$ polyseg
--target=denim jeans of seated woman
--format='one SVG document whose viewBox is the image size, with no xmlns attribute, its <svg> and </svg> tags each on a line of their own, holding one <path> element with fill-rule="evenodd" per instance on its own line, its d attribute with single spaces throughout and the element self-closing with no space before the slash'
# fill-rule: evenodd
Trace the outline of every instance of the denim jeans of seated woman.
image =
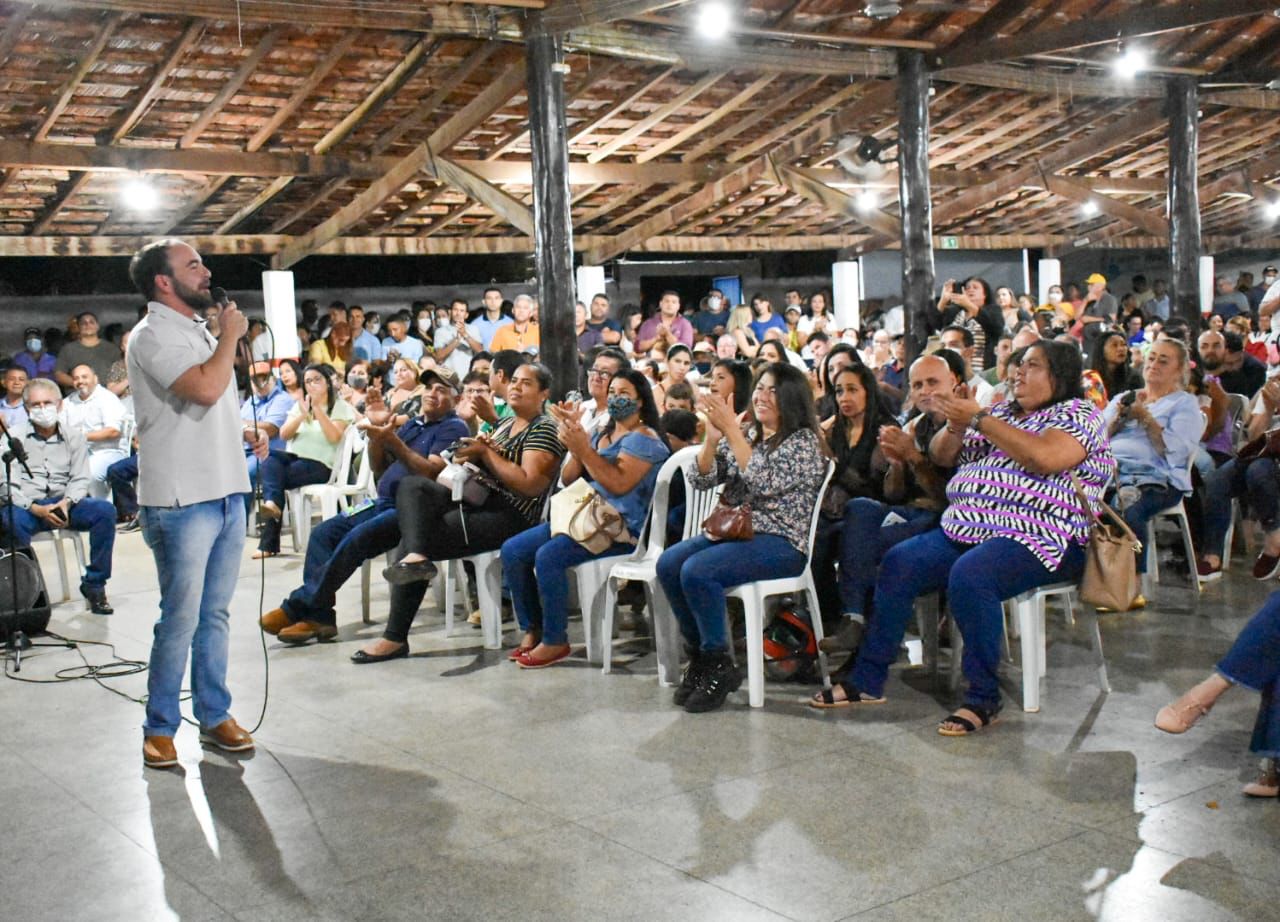
<svg viewBox="0 0 1280 922">
<path fill-rule="evenodd" d="M 1180 491 L 1170 486 L 1149 484 L 1141 486 L 1138 498 L 1123 510 L 1122 516 L 1143 546 L 1137 555 L 1137 572 L 1141 574 L 1146 573 L 1148 548 L 1146 539 L 1148 523 L 1160 513 L 1175 506 L 1184 497 Z M 1191 560 L 1190 564 L 1194 570 L 1195 562 Z"/>
<path fill-rule="evenodd" d="M 286 491 L 306 485 L 327 483 L 332 469 L 318 461 L 302 458 L 288 452 L 273 450 L 259 467 L 264 500 L 273 502 L 283 510 Z M 260 532 L 259 550 L 271 552 L 279 552 L 281 521 L 277 519 L 264 522 Z"/>
<path fill-rule="evenodd" d="M 680 542 L 664 551 L 657 563 L 658 578 L 675 615 L 686 643 L 705 652 L 725 652 L 730 648 L 725 612 L 725 591 L 739 585 L 759 580 L 798 576 L 804 570 L 806 559 L 793 545 L 778 535 L 758 534 L 749 541 L 714 542 L 701 535 Z"/>
<path fill-rule="evenodd" d="M 861 692 L 882 697 L 890 666 L 895 662 L 916 597 L 947 588 L 951 614 L 965 641 L 962 668 L 969 685 L 964 703 L 992 710 L 1000 706 L 998 675 L 1004 629 L 1003 600 L 1043 585 L 1076 580 L 1083 574 L 1084 554 L 1082 546 L 1070 545 L 1058 569 L 1050 571 L 1025 546 L 1006 538 L 991 539 L 975 546 L 953 542 L 938 528 L 898 544 L 885 555 L 876 584 L 875 614 L 862 641 L 850 679 Z"/>
<path fill-rule="evenodd" d="M 1218 664 L 1217 669 L 1222 676 L 1237 685 L 1262 693 L 1249 751 L 1263 757 L 1280 758 L 1280 591 L 1272 593 L 1262 607 L 1244 627 L 1228 652 Z"/>
<path fill-rule="evenodd" d="M 910 506 L 892 505 L 865 497 L 850 499 L 844 508 L 844 516 L 835 526 L 831 541 L 820 550 L 820 542 L 815 542 L 814 563 L 816 580 L 819 554 L 838 554 L 839 568 L 837 587 L 839 614 L 868 615 L 880 562 L 889 549 L 910 538 L 936 527 L 938 519 L 937 512 Z M 819 587 L 820 598 L 831 591 Z"/>
<path fill-rule="evenodd" d="M 1257 520 L 1265 533 L 1275 529 L 1280 522 L 1280 467 L 1275 459 L 1263 457 L 1250 461 L 1230 460 L 1204 479 L 1204 532 L 1203 553 L 1222 557 L 1226 534 L 1231 524 L 1233 512 L 1231 499 L 1244 497 L 1251 516 Z"/>
<path fill-rule="evenodd" d="M 540 632 L 543 644 L 560 646 L 568 643 L 567 622 L 569 569 L 591 560 L 622 555 L 634 551 L 634 545 L 615 543 L 600 554 L 594 554 L 566 535 L 550 536 L 550 524 L 542 523 L 507 540 L 501 548 L 503 574 L 521 630 Z M 583 617 L 590 614 L 584 610 Z"/>
</svg>

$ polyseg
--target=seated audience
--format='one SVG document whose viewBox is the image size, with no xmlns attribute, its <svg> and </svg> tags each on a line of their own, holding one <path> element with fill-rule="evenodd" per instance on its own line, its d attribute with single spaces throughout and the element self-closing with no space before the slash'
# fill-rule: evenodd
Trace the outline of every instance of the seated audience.
<svg viewBox="0 0 1280 922">
<path fill-rule="evenodd" d="M 976 342 L 972 330 L 962 326 L 950 326 L 941 331 L 940 340 L 942 347 L 957 353 L 964 360 L 966 368 L 966 382 L 970 388 L 974 398 L 981 406 L 989 402 L 993 388 L 978 374 L 974 373 L 974 363 L 976 352 Z"/>
<path fill-rule="evenodd" d="M 734 338 L 737 354 L 741 357 L 748 359 L 754 358 L 759 348 L 761 340 L 756 336 L 752 324 L 752 309 L 746 305 L 739 305 L 731 311 L 726 327 L 726 332 Z"/>
<path fill-rule="evenodd" d="M 409 335 L 410 319 L 404 312 L 392 315 L 384 322 L 384 330 L 388 335 L 382 340 L 383 354 L 386 360 L 394 362 L 402 358 L 410 360 L 414 365 L 414 381 L 417 377 L 417 363 L 422 360 L 425 350 L 423 340 Z M 415 407 L 411 415 L 417 415 L 417 407 Z"/>
<path fill-rule="evenodd" d="M 75 341 L 66 343 L 58 351 L 55 370 L 55 381 L 68 392 L 76 386 L 73 380 L 74 369 L 83 364 L 87 364 L 98 380 L 107 380 L 112 364 L 122 356 L 120 348 L 114 343 L 99 337 L 99 321 L 92 311 L 85 311 L 76 316 L 78 335 Z"/>
<path fill-rule="evenodd" d="M 400 560 L 383 571 L 391 587 L 390 612 L 383 636 L 352 656 L 356 663 L 380 662 L 408 655 L 408 633 L 431 579 L 438 574 L 436 564 L 500 548 L 507 539 L 537 523 L 546 494 L 557 478 L 564 447 L 556 435 L 556 422 L 542 410 L 550 395 L 551 373 L 545 366 L 528 362 L 516 368 L 507 387 L 507 402 L 513 412 L 490 434 L 464 440 L 453 456 L 455 461 L 480 467 L 488 494 L 480 505 L 453 502 L 450 489 L 424 476 L 404 477 L 397 491 L 397 507 L 401 527 Z"/>
<path fill-rule="evenodd" d="M 1204 477 L 1204 533 L 1201 559 L 1198 565 L 1199 579 L 1204 582 L 1220 579 L 1222 574 L 1221 564 L 1226 535 L 1234 513 L 1232 499 L 1244 497 L 1251 516 L 1257 520 L 1264 533 L 1264 544 L 1254 564 L 1253 576 L 1265 582 L 1280 573 L 1280 457 L 1265 447 L 1266 434 L 1275 425 L 1280 408 L 1280 378 L 1273 378 L 1259 391 L 1247 424 L 1246 439 L 1264 444 L 1261 451 L 1247 454 L 1243 448 L 1237 457 L 1227 461 Z"/>
<path fill-rule="evenodd" d="M 303 384 L 303 368 L 301 363 L 294 359 L 284 359 L 279 363 L 278 372 L 280 386 L 290 398 L 294 400 L 295 404 L 301 402 L 305 395 Z"/>
<path fill-rule="evenodd" d="M 668 548 L 658 560 L 657 575 L 682 632 L 690 662 L 673 700 L 693 713 L 717 709 L 742 680 L 730 654 L 725 614 L 725 590 L 748 581 L 799 575 L 806 564 L 810 523 L 827 462 L 806 376 L 786 363 L 769 365 L 760 377 L 752 397 L 756 423 L 749 435 L 740 426 L 731 402 L 711 394 L 703 398 L 699 407 L 707 419 L 707 436 L 696 462 L 691 483 L 702 490 L 724 482 L 723 502 L 730 504 L 750 503 L 754 537 L 747 541 L 715 541 L 702 534 Z"/>
<path fill-rule="evenodd" d="M 1160 730 L 1173 734 L 1183 734 L 1206 715 L 1221 696 L 1233 687 L 1240 686 L 1259 693 L 1261 698 L 1250 744 L 1250 751 L 1261 758 L 1259 776 L 1241 790 L 1246 796 L 1274 798 L 1280 795 L 1280 772 L 1277 761 L 1280 757 L 1280 593 L 1273 593 L 1244 627 L 1214 673 L 1158 712 L 1155 724 Z"/>
<path fill-rule="evenodd" d="M 440 454 L 470 433 L 453 409 L 459 383 L 450 369 L 438 368 L 422 372 L 424 391 L 421 414 L 398 428 L 390 422 L 381 425 L 367 422 L 361 427 L 368 441 L 365 461 L 372 464 L 377 480 L 377 498 L 352 512 L 327 519 L 312 530 L 306 551 L 302 584 L 260 621 L 264 630 L 291 644 L 304 644 L 314 639 L 327 640 L 337 636 L 335 602 L 337 590 L 368 560 L 386 554 L 397 546 L 401 537 L 395 497 L 400 482 L 408 475 L 434 478 L 446 464 Z M 376 390 L 370 396 L 375 407 L 383 400 Z"/>
<path fill-rule="evenodd" d="M 586 385 L 587 397 L 580 406 L 581 424 L 590 433 L 607 423 L 609 419 L 607 404 L 610 384 L 614 376 L 626 369 L 630 369 L 630 362 L 620 350 L 612 347 L 601 348 L 591 357 L 586 375 Z"/>
<path fill-rule="evenodd" d="M 378 415 L 373 421 L 381 425 L 389 422 L 398 427 L 420 413 L 423 389 L 419 382 L 421 371 L 417 363 L 410 359 L 402 357 L 395 360 L 391 370 L 392 389 L 384 395 L 383 406 Z"/>
<path fill-rule="evenodd" d="M 540 327 L 534 315 L 534 302 L 531 296 L 524 293 L 516 296 L 512 304 L 511 317 L 512 322 L 498 328 L 487 347 L 494 353 L 504 350 L 512 350 L 523 353 L 527 356 L 538 356 L 540 348 Z"/>
<path fill-rule="evenodd" d="M 674 383 L 669 386 L 664 403 L 665 409 L 680 409 L 694 411 L 695 395 L 694 386 L 687 379 L 680 382 Z"/>
<path fill-rule="evenodd" d="M 1177 341 L 1156 342 L 1148 354 L 1143 371 L 1144 389 L 1114 395 L 1104 415 L 1112 452 L 1118 465 L 1116 506 L 1143 545 L 1137 556 L 1138 574 L 1146 573 L 1148 549 L 1146 539 L 1147 523 L 1160 512 L 1176 504 L 1192 492 L 1188 463 L 1197 451 L 1205 423 L 1196 398 L 1184 389 L 1190 370 L 1186 349 Z M 1135 608 L 1146 604 L 1141 596 L 1135 602 Z"/>
<path fill-rule="evenodd" d="M 24 332 L 24 349 L 15 354 L 13 364 L 25 370 L 29 380 L 37 378 L 52 378 L 57 364 L 57 357 L 46 349 L 45 337 L 37 327 L 28 327 Z"/>
<path fill-rule="evenodd" d="M 694 329 L 690 321 L 681 315 L 680 297 L 675 291 L 663 291 L 659 299 L 658 311 L 651 317 L 640 325 L 635 338 L 635 350 L 637 354 L 644 354 L 655 348 L 665 351 L 678 344 L 692 347 L 694 339 Z"/>
<path fill-rule="evenodd" d="M 713 289 L 702 300 L 700 308 L 691 319 L 692 324 L 699 336 L 713 338 L 718 337 L 725 333 L 729 312 L 722 292 L 717 289 Z"/>
<path fill-rule="evenodd" d="M 330 327 L 327 336 L 312 343 L 308 351 L 309 363 L 313 365 L 327 364 L 333 367 L 339 374 L 343 373 L 353 357 L 350 325 L 344 320 L 339 320 Z"/>
<path fill-rule="evenodd" d="M 449 366 L 459 381 L 469 372 L 473 356 L 484 351 L 480 332 L 467 322 L 468 306 L 465 300 L 456 297 L 451 303 L 447 318 L 435 328 L 433 340 L 435 362 Z"/>
<path fill-rule="evenodd" d="M 12 466 L 12 505 L 0 510 L 0 531 L 11 532 L 15 547 L 29 547 L 34 533 L 62 529 L 89 532 L 90 556 L 79 588 L 94 614 L 112 615 L 105 588 L 111 574 L 115 529 L 115 510 L 110 502 L 87 496 L 91 478 L 87 440 L 79 430 L 65 426 L 60 417 L 60 388 L 50 379 L 36 378 L 28 384 L 25 397 L 30 426 L 19 435 L 26 452 L 29 475 L 23 465 Z"/>
<path fill-rule="evenodd" d="M 285 451 L 271 450 L 259 466 L 263 500 L 261 505 L 264 521 L 261 528 L 258 552 L 253 555 L 254 559 L 278 555 L 280 548 L 280 527 L 286 491 L 310 484 L 324 483 L 329 480 L 333 466 L 337 461 L 347 426 L 354 421 L 354 413 L 350 406 L 338 396 L 336 388 L 317 365 L 309 365 L 304 372 L 305 397 L 291 409 L 278 435 L 286 442 Z"/>
<path fill-rule="evenodd" d="M 653 390 L 654 399 L 660 409 L 665 409 L 666 391 L 675 383 L 684 382 L 688 376 L 693 363 L 692 354 L 690 348 L 682 344 L 676 344 L 669 347 L 665 352 L 665 372 L 660 383 Z"/>
<path fill-rule="evenodd" d="M 96 482 L 105 483 L 107 468 L 128 456 L 128 451 L 120 446 L 126 417 L 125 408 L 119 398 L 99 384 L 98 376 L 89 364 L 78 364 L 72 370 L 73 391 L 63 403 L 60 419 L 65 426 L 84 435 L 88 445 L 90 476 Z"/>
<path fill-rule="evenodd" d="M 910 538 L 936 527 L 940 511 L 946 506 L 945 486 L 951 471 L 938 466 L 928 457 L 932 437 L 946 424 L 946 418 L 934 400 L 939 395 L 962 395 L 963 364 L 959 356 L 947 349 L 938 353 L 916 359 L 909 372 L 912 414 L 901 428 L 887 419 L 871 429 L 884 463 L 878 488 L 854 495 L 837 512 L 833 537 L 839 544 L 838 583 L 818 579 L 819 598 L 824 604 L 824 622 L 829 622 L 834 605 L 838 605 L 840 618 L 835 632 L 821 641 L 825 653 L 856 649 L 868 619 L 873 613 L 873 592 L 879 564 L 889 549 Z M 836 383 L 858 373 L 855 366 L 841 371 Z"/>
<path fill-rule="evenodd" d="M 672 453 L 700 442 L 699 433 L 700 424 L 696 413 L 683 410 L 669 410 L 662 414 L 660 421 Z M 673 488 L 678 484 L 683 487 L 683 478 L 676 478 L 672 480 Z M 676 504 L 673 498 L 672 505 Z"/>
<path fill-rule="evenodd" d="M 1085 388 L 1097 393 L 1100 406 L 1105 407 L 1114 397 L 1123 392 L 1142 388 L 1142 374 L 1130 366 L 1130 351 L 1124 334 L 1116 330 L 1105 331 L 1099 338 L 1095 346 L 1090 369 L 1085 372 Z"/>
<path fill-rule="evenodd" d="M 567 657 L 571 651 L 567 633 L 568 569 L 590 560 L 630 553 L 644 528 L 659 469 L 671 452 L 664 441 L 658 411 L 648 382 L 640 372 L 631 369 L 618 372 L 610 383 L 607 403 L 610 422 L 592 435 L 583 426 L 573 405 L 552 406 L 551 412 L 558 422 L 558 437 L 568 453 L 560 478 L 567 485 L 584 476 L 595 487 L 595 492 L 621 515 L 626 526 L 626 538 L 595 554 L 566 535 L 551 536 L 549 523 L 539 524 L 507 540 L 502 547 L 503 575 L 511 594 L 513 608 L 524 636 L 509 658 L 526 670 L 549 666 Z"/>
<path fill-rule="evenodd" d="M 936 465 L 958 467 L 947 487 L 948 508 L 942 514 L 941 527 L 898 544 L 886 553 L 877 578 L 872 618 L 850 674 L 830 691 L 824 690 L 811 703 L 819 708 L 884 703 L 884 688 L 918 596 L 946 588 L 953 618 L 964 638 L 963 670 L 969 683 L 963 705 L 938 726 L 942 735 L 966 735 L 995 722 L 1002 707 L 998 679 L 1004 626 L 1003 600 L 1048 583 L 1077 580 L 1082 574 L 1091 519 L 1084 513 L 1069 474 L 1077 473 L 1090 504 L 1098 502 L 1115 466 L 1107 446 L 1101 412 L 1081 396 L 1081 363 L 1078 351 L 1063 344 L 1042 341 L 1029 347 L 1017 372 L 1014 398 L 985 412 L 970 396 L 937 394 L 932 403 L 948 420 L 934 437 L 928 452 Z"/>
<path fill-rule="evenodd" d="M 462 395 L 458 400 L 455 410 L 458 416 L 466 425 L 470 436 L 478 434 L 482 422 L 476 410 L 477 403 L 491 404 L 492 394 L 489 384 L 489 373 L 477 370 L 469 373 L 462 381 Z"/>
<path fill-rule="evenodd" d="M 251 485 L 256 487 L 260 463 L 270 450 L 287 451 L 285 441 L 279 434 L 296 402 L 273 375 L 269 362 L 257 362 L 250 367 L 250 395 L 241 405 L 242 434 Z M 136 459 L 133 459 L 133 477 L 136 478 Z M 266 448 L 261 445 L 265 436 Z M 118 470 L 116 476 L 122 476 Z"/>
<path fill-rule="evenodd" d="M 341 396 L 352 408 L 358 420 L 364 417 L 368 399 L 368 390 L 370 378 L 370 367 L 368 362 L 362 359 L 353 359 L 348 365 L 344 381 L 339 388 Z"/>
<path fill-rule="evenodd" d="M 27 372 L 19 365 L 14 365 L 5 370 L 3 379 L 4 389 L 4 396 L 0 404 L 0 416 L 9 430 L 15 435 L 19 435 L 26 428 L 28 419 L 25 402 L 25 392 L 29 379 Z"/>
<path fill-rule="evenodd" d="M 1202 365 L 1207 374 L 1216 375 L 1227 392 L 1252 398 L 1266 381 L 1266 366 L 1244 351 L 1244 342 L 1238 333 L 1230 332 L 1222 333 L 1209 330 L 1200 335 L 1197 345 Z"/>
</svg>

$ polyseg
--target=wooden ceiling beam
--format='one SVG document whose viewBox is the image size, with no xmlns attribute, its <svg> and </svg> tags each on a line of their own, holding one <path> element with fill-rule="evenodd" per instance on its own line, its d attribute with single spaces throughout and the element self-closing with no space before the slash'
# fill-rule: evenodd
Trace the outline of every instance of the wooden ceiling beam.
<svg viewBox="0 0 1280 922">
<path fill-rule="evenodd" d="M 854 197 L 827 185 L 800 169 L 793 168 L 771 160 L 772 173 L 780 185 L 817 204 L 832 214 L 854 220 L 881 234 L 892 237 L 901 235 L 901 222 L 897 217 L 877 208 L 865 209 L 859 207 Z"/>
<path fill-rule="evenodd" d="M 1169 223 L 1162 217 L 1150 211 L 1094 191 L 1087 186 L 1062 176 L 1046 174 L 1044 180 L 1046 189 L 1053 194 L 1066 200 L 1081 203 L 1093 203 L 1099 211 L 1155 236 L 1168 237 Z"/>
<path fill-rule="evenodd" d="M 768 74 L 757 79 L 724 103 L 716 106 L 705 116 L 693 123 L 681 129 L 671 136 L 657 142 L 635 157 L 635 163 L 640 164 L 648 162 L 679 146 L 688 140 L 701 134 L 724 118 L 737 113 L 739 107 L 761 92 L 777 79 L 777 74 Z"/>
<path fill-rule="evenodd" d="M 187 0 L 180 6 L 183 14 L 202 19 L 229 22 L 247 22 L 296 25 L 305 18 L 305 25 L 320 27 L 361 28 L 421 32 L 431 32 L 433 17 L 429 12 L 402 12 L 375 5 L 371 10 L 362 10 L 359 5 L 337 0 L 311 0 L 306 5 L 305 16 L 296 2 L 273 2 L 269 0 Z M 61 6 L 169 16 L 175 14 L 175 5 L 169 0 L 61 0 Z M 40 7 L 48 0 L 16 0 L 24 5 Z"/>
<path fill-rule="evenodd" d="M 138 123 L 143 118 L 159 92 L 172 77 L 172 72 L 189 52 L 205 30 L 207 24 L 200 20 L 191 20 L 168 54 L 155 69 L 151 79 L 140 94 L 138 99 L 123 120 L 109 135 L 109 143 L 114 144 L 129 134 Z"/>
<path fill-rule="evenodd" d="M 91 177 L 91 173 L 85 172 L 74 175 L 46 207 L 40 216 L 36 218 L 30 232 L 32 236 L 39 236 L 45 234 L 52 225 L 61 209 L 76 195 L 82 190 Z"/>
<path fill-rule="evenodd" d="M 0 35 L 0 64 L 4 64 L 13 52 L 21 38 L 27 22 L 34 10 L 31 6 L 21 6 L 12 10 Z"/>
<path fill-rule="evenodd" d="M 630 127 L 609 140 L 587 156 L 587 162 L 597 163 L 640 136 L 675 113 L 695 98 L 708 90 L 727 75 L 724 70 L 708 74 L 644 117 L 639 119 Z"/>
<path fill-rule="evenodd" d="M 316 252 L 322 255 L 389 257 L 393 256 L 521 254 L 533 252 L 533 240 L 526 236 L 449 237 L 400 235 L 392 236 L 334 238 Z M 751 236 L 657 236 L 635 248 L 638 253 L 762 253 L 788 251 L 831 251 L 856 249 L 867 237 L 861 234 L 800 235 L 768 234 Z M 0 257 L 128 257 L 155 238 L 151 236 L 0 236 Z M 204 255 L 266 255 L 277 252 L 293 238 L 273 235 L 192 235 L 185 239 Z M 959 249 L 969 250 L 1070 247 L 1081 238 L 1063 234 L 954 235 Z M 1117 248 L 1163 250 L 1167 243 L 1157 237 L 1126 235 L 1081 245 L 1100 249 Z M 1249 239 L 1250 246 L 1273 251 L 1280 250 L 1280 237 L 1270 228 L 1269 235 Z M 1220 253 L 1235 245 L 1238 238 L 1226 236 L 1204 237 L 1205 248 Z M 605 240 L 599 236 L 576 236 L 574 248 L 583 251 Z M 933 238 L 935 247 L 942 247 L 942 236 Z"/>
<path fill-rule="evenodd" d="M 326 182 L 309 196 L 306 200 L 276 221 L 268 228 L 267 233 L 272 234 L 282 233 L 288 228 L 317 207 L 326 202 L 337 192 L 346 185 L 347 179 L 343 176 Z"/>
<path fill-rule="evenodd" d="M 61 114 L 70 102 L 80 84 L 92 69 L 124 17 L 122 13 L 113 13 L 104 20 L 90 46 L 81 54 L 77 56 L 76 66 L 61 86 L 57 95 L 50 104 L 47 112 L 40 125 L 33 134 L 32 139 L 36 141 L 44 141 Z"/>
<path fill-rule="evenodd" d="M 592 135 L 600 126 L 628 109 L 644 96 L 655 88 L 674 73 L 674 68 L 668 68 L 644 83 L 623 100 L 605 108 L 602 114 L 593 118 L 584 125 L 576 126 L 567 143 L 570 148 L 581 143 L 583 139 Z"/>
<path fill-rule="evenodd" d="M 352 201 L 308 233 L 295 239 L 277 255 L 273 263 L 278 268 L 288 268 L 322 245 L 356 224 L 420 172 L 431 171 L 431 162 L 437 159 L 437 151 L 444 152 L 496 110 L 506 104 L 514 94 L 524 87 L 524 61 L 518 60 L 510 63 L 502 75 L 432 133 L 428 140 L 419 145 Z"/>
<path fill-rule="evenodd" d="M 1268 13 L 1275 7 L 1274 0 L 1184 0 L 1178 4 L 1149 3 L 1108 16 L 1083 18 L 1062 26 L 1019 33 L 1004 39 L 992 39 L 990 31 L 974 32 L 930 62 L 936 69 L 943 70 L 956 67 L 991 63 L 1040 54 L 1046 54 L 1192 28 L 1226 20 Z"/>
<path fill-rule="evenodd" d="M 283 28 L 273 25 L 261 38 L 250 53 L 241 63 L 229 80 L 223 83 L 217 94 L 210 101 L 184 133 L 177 144 L 178 148 L 187 148 L 193 145 L 208 126 L 224 107 L 240 90 L 262 61 L 271 51 L 283 33 Z"/>
<path fill-rule="evenodd" d="M 740 162 L 747 159 L 761 151 L 771 149 L 780 139 L 792 136 L 811 123 L 814 118 L 842 105 L 847 101 L 862 94 L 866 88 L 860 84 L 850 84 L 829 95 L 824 95 L 821 100 L 801 113 L 757 138 L 751 143 L 732 151 L 726 159 L 729 163 Z"/>
<path fill-rule="evenodd" d="M 330 46 L 327 52 L 312 68 L 305 79 L 290 96 L 252 136 L 246 145 L 246 150 L 253 152 L 264 146 L 286 121 L 290 119 L 329 75 L 360 37 L 360 31 L 351 31 L 346 33 Z"/>
<path fill-rule="evenodd" d="M 439 198 L 451 190 L 445 184 L 441 183 L 433 187 L 422 189 L 416 199 L 408 203 L 399 214 L 372 229 L 372 234 L 378 236 L 405 224 L 412 218 L 422 213 Z"/>
<path fill-rule="evenodd" d="M 681 5 L 691 0 L 551 0 L 534 19 L 534 28 L 541 33 L 561 33 L 590 26 L 602 25 L 618 20 L 635 18 L 665 8 Z"/>
<path fill-rule="evenodd" d="M 826 77 L 802 80 L 778 97 L 770 101 L 770 105 L 762 105 L 753 113 L 743 118 L 733 120 L 725 130 L 710 138 L 701 141 L 681 158 L 683 162 L 696 162 L 709 153 L 719 153 L 720 149 L 732 139 L 753 128 L 761 121 L 780 112 L 785 111 L 786 107 L 822 84 Z"/>
</svg>

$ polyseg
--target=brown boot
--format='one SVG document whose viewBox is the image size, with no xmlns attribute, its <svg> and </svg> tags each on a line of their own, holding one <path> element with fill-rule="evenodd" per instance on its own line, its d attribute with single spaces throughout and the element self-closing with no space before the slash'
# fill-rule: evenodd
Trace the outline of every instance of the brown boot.
<svg viewBox="0 0 1280 922">
<path fill-rule="evenodd" d="M 263 631 L 274 636 L 279 634 L 282 630 L 290 626 L 293 622 L 282 608 L 276 608 L 263 615 L 260 619 L 260 625 Z"/>
<path fill-rule="evenodd" d="M 254 741 L 250 734 L 238 725 L 234 718 L 229 718 L 214 728 L 201 727 L 199 739 L 201 743 L 208 744 L 229 752 L 240 752 L 254 749 Z"/>
<path fill-rule="evenodd" d="M 325 641 L 334 639 L 337 635 L 337 629 L 335 625 L 325 624 L 309 621 L 298 621 L 279 631 L 277 636 L 280 641 L 290 644 L 298 645 L 307 643 L 314 639 Z"/>
<path fill-rule="evenodd" d="M 172 736 L 145 736 L 143 749 L 144 765 L 149 768 L 160 769 L 172 767 L 178 765 L 176 750 Z"/>
</svg>

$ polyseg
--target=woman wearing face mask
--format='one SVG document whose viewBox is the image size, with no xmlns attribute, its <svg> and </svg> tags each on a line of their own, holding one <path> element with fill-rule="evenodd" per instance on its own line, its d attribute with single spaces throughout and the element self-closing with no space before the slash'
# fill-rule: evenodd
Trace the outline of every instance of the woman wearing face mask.
<svg viewBox="0 0 1280 922">
<path fill-rule="evenodd" d="M 341 390 L 341 396 L 354 410 L 358 419 L 363 418 L 367 402 L 367 391 L 369 384 L 369 363 L 363 360 L 356 360 L 348 367 L 345 383 Z"/>
<path fill-rule="evenodd" d="M 501 548 L 503 573 L 511 593 L 513 607 L 524 636 L 509 658 L 525 669 L 542 668 L 566 658 L 571 650 L 567 637 L 568 569 L 590 560 L 630 553 L 644 526 L 659 469 L 669 454 L 653 395 L 645 376 L 632 368 L 618 373 L 610 382 L 608 402 L 609 422 L 592 437 L 583 429 L 577 408 L 568 404 L 550 407 L 558 423 L 558 435 L 570 455 L 561 472 L 565 484 L 586 476 L 598 494 L 623 516 L 630 541 L 615 543 L 596 555 L 565 535 L 550 536 L 550 524 L 542 523 L 507 540 Z"/>
<path fill-rule="evenodd" d="M 666 393 L 670 387 L 687 379 L 693 363 L 691 350 L 682 344 L 675 344 L 668 349 L 665 356 L 666 371 L 661 381 L 654 389 L 654 398 L 660 412 L 665 410 Z"/>
<path fill-rule="evenodd" d="M 413 327 L 409 330 L 410 335 L 424 342 L 424 352 L 429 352 L 433 344 L 433 330 L 434 312 L 432 308 L 424 306 L 418 309 L 415 313 Z"/>
<path fill-rule="evenodd" d="M 293 408 L 280 430 L 280 437 L 286 441 L 285 451 L 273 450 L 259 466 L 259 476 L 263 491 L 262 513 L 267 520 L 262 525 L 258 550 L 252 559 L 276 556 L 280 550 L 280 524 L 286 491 L 308 484 L 324 483 L 328 481 L 347 427 L 355 418 L 351 406 L 344 401 L 323 371 L 315 365 L 309 365 L 304 372 L 304 395 L 302 401 Z"/>
<path fill-rule="evenodd" d="M 25 349 L 14 356 L 14 363 L 26 371 L 29 379 L 42 378 L 53 379 L 57 357 L 46 351 L 44 339 L 38 328 L 32 327 L 24 331 L 24 341 Z"/>
</svg>

